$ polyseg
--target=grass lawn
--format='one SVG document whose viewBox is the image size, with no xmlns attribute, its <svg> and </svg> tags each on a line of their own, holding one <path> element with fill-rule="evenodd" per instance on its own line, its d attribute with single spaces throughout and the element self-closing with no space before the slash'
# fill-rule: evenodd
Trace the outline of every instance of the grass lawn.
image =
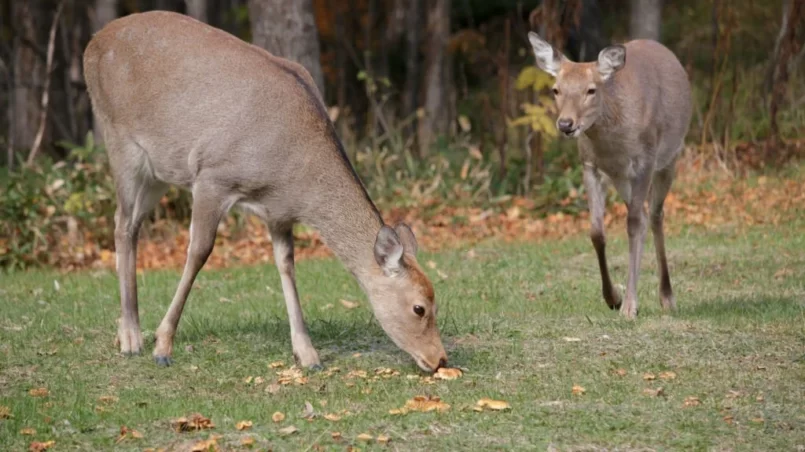
<svg viewBox="0 0 805 452">
<path fill-rule="evenodd" d="M 119 309 L 116 275 L 107 271 L 67 274 L 31 272 L 0 275 L 0 405 L 9 408 L 10 417 L 0 420 L 0 450 L 26 450 L 32 441 L 55 440 L 52 450 L 142 450 L 148 447 L 185 450 L 216 433 L 222 450 L 240 449 L 243 437 L 254 439 L 253 449 L 294 450 L 348 449 L 451 450 L 556 449 L 801 450 L 805 447 L 805 222 L 775 228 L 759 227 L 747 231 L 686 229 L 669 234 L 669 256 L 679 312 L 663 316 L 658 303 L 656 266 L 650 234 L 647 240 L 640 289 L 640 318 L 630 323 L 607 309 L 600 295 L 598 270 L 592 247 L 586 236 L 539 244 L 486 243 L 469 250 L 420 255 L 420 262 L 434 280 L 440 307 L 440 322 L 451 365 L 467 369 L 462 379 L 432 382 L 422 378 L 410 358 L 394 347 L 373 320 L 358 286 L 336 260 L 302 261 L 298 266 L 298 283 L 311 335 L 326 367 L 340 372 L 309 373 L 307 384 L 276 387 L 278 369 L 267 366 L 276 360 L 292 364 L 290 338 L 278 275 L 272 266 L 201 271 L 178 331 L 174 366 L 160 369 L 152 362 L 153 331 L 168 306 L 180 274 L 174 271 L 147 272 L 139 276 L 141 316 L 149 354 L 129 359 L 117 355 L 113 342 Z M 610 227 L 609 251 L 614 278 L 625 283 L 627 251 L 623 226 Z M 452 406 L 445 412 L 389 414 L 415 395 L 436 395 Z M 215 429 L 177 434 L 170 421 L 197 412 L 212 419 Z M 472 411 L 476 400 L 486 397 L 509 402 L 509 411 Z M 392 437 L 388 446 L 358 441 L 361 433 Z M 142 434 L 114 444 L 123 425 Z M 373 379 L 376 368 L 391 368 L 401 375 Z M 318 417 L 304 420 L 305 402 L 309 402 Z M 236 422 L 252 420 L 252 429 L 237 431 Z M 360 301 L 360 308 L 347 309 L 340 299 Z M 353 370 L 366 370 L 368 378 L 347 376 Z M 293 424 L 299 431 L 284 436 L 280 430 Z M 274 412 L 285 413 L 283 422 L 272 422 Z M 47 388 L 47 395 L 30 395 L 36 388 Z M 339 421 L 324 420 L 323 414 L 338 414 Z M 584 388 L 583 394 L 573 394 L 574 385 Z M 24 428 L 35 429 L 34 435 L 22 435 Z"/>
</svg>

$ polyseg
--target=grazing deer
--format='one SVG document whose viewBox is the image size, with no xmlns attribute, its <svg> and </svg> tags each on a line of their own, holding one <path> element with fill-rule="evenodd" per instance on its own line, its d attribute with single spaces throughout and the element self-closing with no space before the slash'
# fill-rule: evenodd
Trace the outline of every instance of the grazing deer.
<svg viewBox="0 0 805 452">
<path fill-rule="evenodd" d="M 617 309 L 628 318 L 634 318 L 638 311 L 637 288 L 639 271 L 646 226 L 644 203 L 648 200 L 660 277 L 659 291 L 661 306 L 669 310 L 675 307 L 665 250 L 663 227 L 663 205 L 675 175 L 675 164 L 682 150 L 692 114 L 691 93 L 686 71 L 672 52 L 661 44 L 651 40 L 635 40 L 622 45 L 614 45 L 601 50 L 596 62 L 576 63 L 569 60 L 535 33 L 530 32 L 528 36 L 540 68 L 556 78 L 553 90 L 558 111 L 557 127 L 564 136 L 577 138 L 583 169 L 583 182 L 588 195 L 591 221 L 591 238 L 598 258 L 604 299 L 611 309 Z M 628 208 L 627 230 L 629 239 L 629 264 L 625 303 L 611 282 L 606 262 L 604 225 L 605 191 L 603 184 L 606 179 L 612 182 Z"/>
<path fill-rule="evenodd" d="M 110 23 L 93 37 L 84 54 L 85 77 L 95 113 L 100 121 L 117 191 L 115 240 L 122 312 L 118 338 L 122 354 L 138 354 L 143 346 L 139 322 L 136 274 L 136 248 L 139 226 L 171 184 L 191 190 L 193 198 L 187 261 L 173 300 L 156 332 L 155 363 L 170 366 L 175 332 L 194 279 L 212 251 L 219 222 L 236 204 L 262 218 L 268 226 L 289 317 L 293 354 L 299 365 L 318 368 L 321 362 L 305 327 L 295 281 L 292 226 L 299 221 L 313 226 L 362 286 L 384 331 L 427 372 L 445 365 L 447 359 L 437 328 L 433 286 L 416 261 L 417 241 L 408 225 L 386 226 L 345 154 L 312 77 L 302 66 L 278 57 L 205 24 L 179 14 L 159 11 L 130 15 Z"/>
</svg>

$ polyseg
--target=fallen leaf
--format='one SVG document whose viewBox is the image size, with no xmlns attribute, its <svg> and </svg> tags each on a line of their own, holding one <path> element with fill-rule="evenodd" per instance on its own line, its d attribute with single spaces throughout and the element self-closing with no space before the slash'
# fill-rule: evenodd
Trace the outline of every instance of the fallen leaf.
<svg viewBox="0 0 805 452">
<path fill-rule="evenodd" d="M 243 382 L 248 385 L 249 384 L 253 381 L 253 376 L 248 376 L 244 378 Z"/>
<path fill-rule="evenodd" d="M 323 416 L 324 418 L 325 419 L 334 422 L 340 421 L 342 417 L 336 414 L 328 413 Z"/>
<path fill-rule="evenodd" d="M 36 434 L 36 430 L 32 428 L 22 428 L 19 433 L 22 435 L 29 435 L 31 436 Z"/>
<path fill-rule="evenodd" d="M 581 340 L 580 338 L 572 337 L 563 337 L 563 340 L 567 342 L 580 342 Z"/>
<path fill-rule="evenodd" d="M 371 435 L 367 433 L 362 433 L 357 436 L 357 439 L 358 441 L 369 442 L 375 439 L 374 438 L 372 435 Z"/>
<path fill-rule="evenodd" d="M 612 372 L 617 375 L 622 377 L 627 375 L 627 371 L 625 369 L 621 368 L 617 369 Z"/>
<path fill-rule="evenodd" d="M 427 266 L 432 269 L 436 269 L 437 265 L 434 261 L 430 260 L 428 261 L 427 262 Z"/>
<path fill-rule="evenodd" d="M 237 423 L 236 424 L 236 428 L 238 431 L 242 431 L 248 429 L 249 429 L 253 426 L 253 422 L 249 420 L 244 420 Z"/>
<path fill-rule="evenodd" d="M 579 385 L 574 385 L 572 388 L 571 393 L 574 395 L 581 395 L 585 394 L 586 390 L 586 389 Z"/>
<path fill-rule="evenodd" d="M 410 411 L 426 412 L 435 411 L 442 412 L 447 411 L 450 407 L 450 405 L 444 402 L 437 396 L 415 396 L 415 397 L 407 401 L 403 407 L 397 410 L 390 410 L 389 414 L 405 414 Z"/>
<path fill-rule="evenodd" d="M 240 441 L 240 445 L 246 447 L 251 447 L 255 442 L 254 438 L 250 436 L 245 436 L 247 437 L 243 437 Z"/>
<path fill-rule="evenodd" d="M 646 395 L 654 397 L 658 397 L 665 396 L 664 388 L 660 387 L 655 389 L 653 388 L 647 388 L 642 391 Z"/>
<path fill-rule="evenodd" d="M 764 423 L 765 421 L 762 417 L 751 418 L 751 422 L 756 423 Z"/>
<path fill-rule="evenodd" d="M 144 436 L 139 432 L 135 430 L 130 429 L 124 425 L 120 429 L 119 435 L 115 442 L 117 444 L 129 438 L 140 439 Z"/>
<path fill-rule="evenodd" d="M 757 402 L 763 402 L 764 400 L 764 396 L 760 395 L 761 396 L 757 396 L 756 399 Z"/>
<path fill-rule="evenodd" d="M 362 356 L 362 354 L 360 353 L 355 353 L 351 356 L 354 358 L 358 358 Z"/>
<path fill-rule="evenodd" d="M 701 403 L 698 397 L 694 396 L 689 396 L 685 398 L 683 405 L 686 407 L 697 406 L 701 404 Z"/>
<path fill-rule="evenodd" d="M 12 417 L 11 412 L 9 407 L 5 406 L 0 406 L 0 419 L 8 419 Z"/>
<path fill-rule="evenodd" d="M 282 361 L 277 361 L 269 363 L 268 367 L 272 369 L 281 368 L 285 366 L 285 363 Z"/>
<path fill-rule="evenodd" d="M 652 381 L 656 379 L 656 376 L 652 373 L 644 373 L 643 375 L 643 379 L 647 381 Z"/>
<path fill-rule="evenodd" d="M 732 424 L 734 421 L 734 419 L 732 415 L 727 415 L 723 417 L 723 420 L 728 424 Z"/>
<path fill-rule="evenodd" d="M 342 436 L 341 432 L 331 432 L 331 436 L 333 440 L 339 441 L 342 437 Z"/>
<path fill-rule="evenodd" d="M 33 397 L 44 397 L 48 395 L 50 391 L 46 388 L 37 388 L 29 390 L 29 395 Z"/>
<path fill-rule="evenodd" d="M 381 434 L 382 435 L 378 435 L 377 439 L 376 439 L 378 443 L 383 444 L 388 444 L 391 440 L 391 438 L 389 436 Z"/>
<path fill-rule="evenodd" d="M 222 437 L 219 435 L 211 435 L 207 440 L 203 440 L 196 443 L 191 447 L 191 452 L 207 452 L 212 451 L 216 452 L 220 450 L 216 441 Z"/>
<path fill-rule="evenodd" d="M 278 431 L 281 435 L 285 436 L 293 434 L 298 432 L 298 428 L 292 425 L 279 429 Z"/>
<path fill-rule="evenodd" d="M 358 307 L 361 305 L 357 302 L 351 301 L 343 299 L 340 300 L 341 305 L 348 309 L 353 309 Z"/>
<path fill-rule="evenodd" d="M 194 431 L 214 428 L 214 425 L 210 419 L 198 413 L 194 413 L 188 417 L 182 417 L 173 421 L 172 423 L 174 428 L 177 432 L 181 432 Z"/>
<path fill-rule="evenodd" d="M 267 385 L 264 391 L 271 394 L 275 394 L 281 390 L 281 386 L 279 384 L 273 383 L 268 385 Z"/>
<path fill-rule="evenodd" d="M 672 380 L 676 378 L 676 373 L 672 371 L 664 371 L 659 374 L 659 378 L 663 380 Z"/>
<path fill-rule="evenodd" d="M 734 399 L 738 398 L 744 395 L 741 391 L 730 390 L 728 394 L 726 396 L 727 398 Z"/>
<path fill-rule="evenodd" d="M 313 406 L 310 402 L 306 401 L 305 402 L 305 408 L 303 414 L 303 418 L 306 419 L 310 420 L 316 417 L 316 414 L 314 410 Z"/>
<path fill-rule="evenodd" d="M 254 385 L 260 385 L 265 382 L 265 379 L 261 376 L 259 376 L 254 379 Z"/>
<path fill-rule="evenodd" d="M 464 374 L 461 370 L 457 368 L 439 368 L 434 375 L 434 379 L 447 380 L 454 380 L 459 378 Z"/>
<path fill-rule="evenodd" d="M 436 270 L 437 274 L 440 278 L 444 280 L 448 279 L 448 275 L 444 272 L 440 270 Z"/>
<path fill-rule="evenodd" d="M 35 441 L 29 444 L 29 451 L 34 452 L 38 452 L 43 451 L 49 449 L 55 445 L 55 440 L 50 440 L 45 442 L 39 442 Z"/>
<path fill-rule="evenodd" d="M 476 402 L 476 407 L 483 409 L 488 409 L 496 411 L 507 410 L 511 408 L 510 404 L 505 401 L 495 400 L 487 398 L 482 398 Z"/>
<path fill-rule="evenodd" d="M 272 421 L 276 423 L 282 422 L 285 418 L 285 417 L 284 413 L 278 411 L 272 414 Z"/>
</svg>

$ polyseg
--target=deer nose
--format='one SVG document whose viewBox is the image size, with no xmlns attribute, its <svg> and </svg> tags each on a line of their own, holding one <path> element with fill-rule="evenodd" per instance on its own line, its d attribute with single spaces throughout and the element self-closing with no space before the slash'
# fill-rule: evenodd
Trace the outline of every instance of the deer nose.
<svg viewBox="0 0 805 452">
<path fill-rule="evenodd" d="M 558 129 L 564 133 L 568 133 L 573 131 L 573 127 L 574 123 L 572 119 L 564 118 L 562 118 L 557 121 L 557 125 Z"/>
<path fill-rule="evenodd" d="M 438 370 L 438 368 L 442 368 L 447 366 L 447 361 L 444 357 L 440 359 L 437 368 L 434 370 Z"/>
</svg>

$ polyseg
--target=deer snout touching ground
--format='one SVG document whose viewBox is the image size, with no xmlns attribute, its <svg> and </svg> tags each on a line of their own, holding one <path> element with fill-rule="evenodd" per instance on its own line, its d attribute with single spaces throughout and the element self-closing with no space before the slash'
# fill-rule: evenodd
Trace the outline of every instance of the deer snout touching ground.
<svg viewBox="0 0 805 452">
<path fill-rule="evenodd" d="M 84 73 L 94 112 L 100 122 L 116 188 L 115 243 L 122 315 L 117 338 L 122 354 L 139 354 L 143 347 L 137 299 L 136 255 L 139 226 L 171 185 L 192 191 L 193 199 L 187 260 L 175 294 L 155 334 L 154 362 L 162 366 L 171 365 L 176 331 L 195 278 L 212 252 L 220 220 L 236 205 L 260 217 L 268 226 L 289 320 L 293 356 L 299 365 L 317 369 L 321 364 L 306 327 L 296 285 L 292 227 L 299 222 L 318 229 L 325 243 L 353 274 L 367 294 L 374 313 L 387 334 L 425 370 L 434 371 L 447 360 L 436 322 L 436 302 L 432 284 L 416 262 L 417 240 L 407 225 L 386 226 L 348 159 L 311 76 L 302 66 L 269 54 L 226 33 L 178 13 L 154 11 L 113 20 L 92 38 L 84 54 Z"/>
<path fill-rule="evenodd" d="M 652 229 L 660 277 L 659 295 L 661 306 L 666 310 L 673 310 L 675 305 L 666 255 L 663 226 L 663 205 L 675 176 L 675 165 L 683 147 L 692 114 L 691 92 L 686 72 L 674 54 L 660 43 L 648 40 L 637 40 L 603 49 L 594 63 L 574 63 L 535 33 L 530 32 L 528 36 L 539 67 L 556 78 L 552 89 L 559 113 L 557 128 L 564 136 L 578 138 L 578 148 L 583 165 L 583 179 L 588 198 L 591 222 L 590 236 L 596 253 L 601 277 L 603 298 L 610 308 L 617 309 L 627 318 L 635 318 L 638 311 L 637 288 L 644 238 L 647 226 Z M 604 220 L 606 194 L 605 181 L 611 181 L 628 208 L 627 229 L 629 240 L 628 278 L 624 298 L 612 283 L 607 266 Z M 647 201 L 649 206 L 648 218 L 644 206 Z"/>
</svg>

